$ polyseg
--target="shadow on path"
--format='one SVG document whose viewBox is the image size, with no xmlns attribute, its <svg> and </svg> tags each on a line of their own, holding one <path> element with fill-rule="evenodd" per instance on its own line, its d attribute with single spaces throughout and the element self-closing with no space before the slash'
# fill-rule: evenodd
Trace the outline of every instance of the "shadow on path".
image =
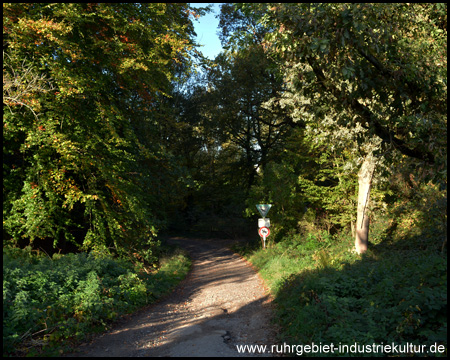
<svg viewBox="0 0 450 360">
<path fill-rule="evenodd" d="M 271 313 L 270 299 L 264 288 L 262 281 L 249 265 L 226 247 L 229 242 L 222 240 L 198 240 L 178 238 L 171 238 L 168 243 L 178 244 L 190 252 L 193 262 L 192 270 L 172 294 L 162 301 L 134 314 L 122 324 L 118 324 L 114 329 L 98 338 L 91 344 L 80 348 L 80 352 L 68 356 L 237 356 L 253 356 L 249 353 L 239 354 L 235 345 L 275 345 L 275 331 L 270 323 Z M 267 356 L 272 354 L 259 354 Z"/>
</svg>

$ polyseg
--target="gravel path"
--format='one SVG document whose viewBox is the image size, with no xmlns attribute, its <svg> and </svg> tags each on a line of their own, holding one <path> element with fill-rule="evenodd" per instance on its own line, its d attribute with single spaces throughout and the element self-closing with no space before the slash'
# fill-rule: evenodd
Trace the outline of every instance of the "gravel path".
<svg viewBox="0 0 450 360">
<path fill-rule="evenodd" d="M 179 238 L 172 238 L 169 242 L 179 244 L 190 252 L 193 262 L 193 269 L 187 277 L 168 298 L 119 322 L 115 328 L 95 339 L 92 343 L 80 347 L 78 352 L 70 355 L 91 357 L 108 356 L 133 356 L 138 357 L 157 356 L 206 356 L 210 357 L 227 356 L 233 357 L 244 356 L 272 356 L 268 353 L 263 354 L 239 353 L 235 345 L 275 345 L 276 330 L 270 322 L 271 314 L 271 301 L 262 281 L 247 263 L 227 248 L 230 243 L 224 240 L 198 240 Z"/>
</svg>

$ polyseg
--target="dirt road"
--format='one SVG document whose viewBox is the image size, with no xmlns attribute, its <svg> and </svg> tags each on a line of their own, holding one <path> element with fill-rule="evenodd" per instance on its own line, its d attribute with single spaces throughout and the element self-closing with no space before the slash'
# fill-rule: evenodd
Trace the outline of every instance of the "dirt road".
<svg viewBox="0 0 450 360">
<path fill-rule="evenodd" d="M 268 353 L 263 354 L 241 353 L 237 351 L 236 345 L 271 345 L 276 343 L 276 331 L 270 322 L 271 314 L 271 306 L 270 299 L 261 279 L 246 262 L 227 248 L 230 243 L 224 240 L 198 240 L 178 238 L 171 238 L 170 242 L 177 243 L 190 252 L 193 262 L 193 268 L 189 275 L 169 297 L 145 310 L 141 311 L 122 321 L 109 332 L 97 338 L 90 344 L 80 347 L 77 352 L 68 356 L 98 357 L 103 356 L 133 356 L 138 357 L 157 356 L 202 356 L 215 357 L 228 356 L 232 357 L 247 356 L 272 356 Z"/>
</svg>

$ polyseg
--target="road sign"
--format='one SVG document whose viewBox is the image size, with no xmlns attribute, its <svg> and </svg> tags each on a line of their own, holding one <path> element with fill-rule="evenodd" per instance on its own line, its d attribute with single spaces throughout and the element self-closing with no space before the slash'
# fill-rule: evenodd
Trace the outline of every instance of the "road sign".
<svg viewBox="0 0 450 360">
<path fill-rule="evenodd" d="M 259 234 L 263 239 L 263 246 L 265 250 L 266 237 L 269 236 L 270 232 L 269 228 L 265 227 L 261 227 L 258 232 L 259 232 Z"/>
<path fill-rule="evenodd" d="M 261 227 L 259 230 L 259 235 L 264 238 L 264 239 L 270 235 L 270 231 L 269 228 L 265 227 Z"/>
<path fill-rule="evenodd" d="M 258 204 L 256 206 L 262 217 L 265 218 L 266 215 L 270 209 L 272 205 L 270 204 Z"/>
<path fill-rule="evenodd" d="M 264 227 L 268 227 L 266 228 L 270 227 L 270 219 L 268 218 L 259 218 L 258 221 L 258 226 L 259 228 Z"/>
</svg>

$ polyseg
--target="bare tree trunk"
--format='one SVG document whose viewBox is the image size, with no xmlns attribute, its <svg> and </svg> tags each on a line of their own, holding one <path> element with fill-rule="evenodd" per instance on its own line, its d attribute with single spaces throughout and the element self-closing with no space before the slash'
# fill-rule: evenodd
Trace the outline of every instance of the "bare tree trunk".
<svg viewBox="0 0 450 360">
<path fill-rule="evenodd" d="M 368 207 L 370 199 L 370 191 L 374 169 L 375 169 L 375 160 L 372 154 L 368 154 L 364 160 L 358 175 L 358 183 L 359 187 L 358 194 L 357 217 L 356 228 L 355 249 L 358 254 L 362 254 L 366 251 L 368 246 L 369 224 Z"/>
</svg>

